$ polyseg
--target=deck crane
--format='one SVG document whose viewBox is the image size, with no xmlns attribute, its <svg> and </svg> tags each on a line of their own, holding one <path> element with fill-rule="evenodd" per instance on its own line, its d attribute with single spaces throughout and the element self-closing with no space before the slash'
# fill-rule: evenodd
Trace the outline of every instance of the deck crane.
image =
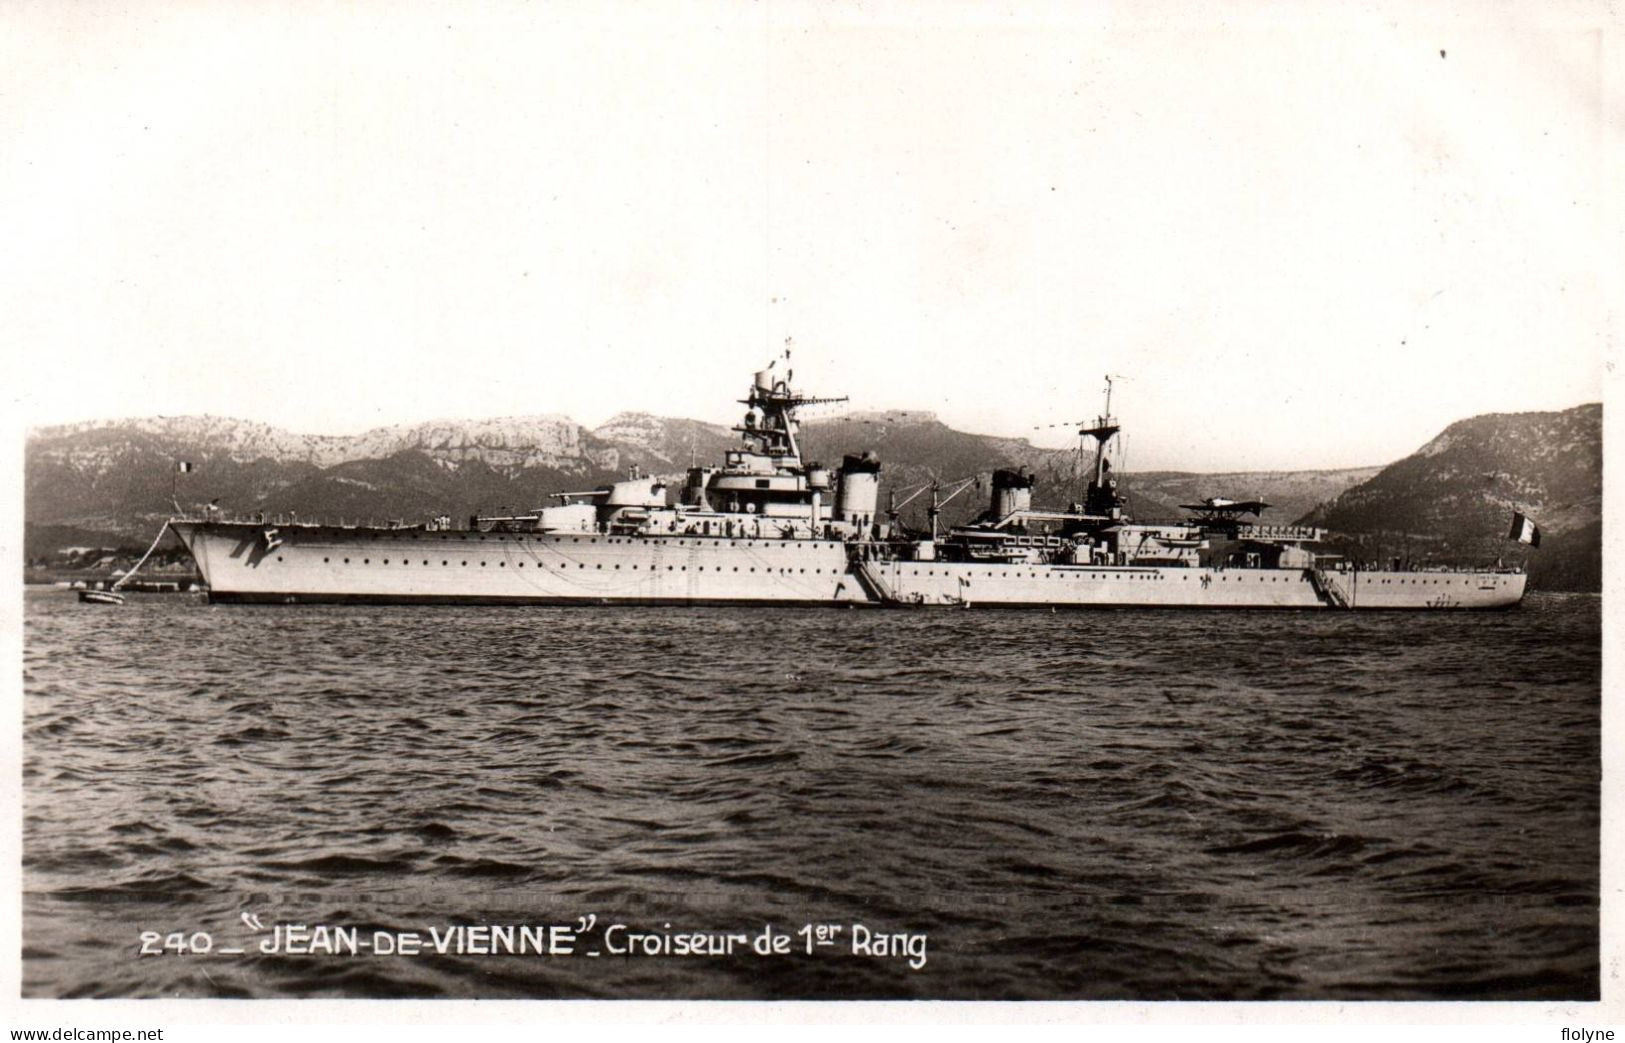
<svg viewBox="0 0 1625 1043">
<path fill-rule="evenodd" d="M 967 489 L 981 483 L 979 474 L 948 483 L 949 490 L 946 495 L 941 494 L 945 484 L 935 478 L 910 492 L 903 500 L 899 501 L 895 490 L 891 492 L 888 513 L 891 523 L 895 528 L 901 509 L 927 491 L 931 491 L 932 497 L 928 513 L 930 521 L 931 538 L 934 542 L 939 536 L 939 521 L 941 509 Z"/>
</svg>

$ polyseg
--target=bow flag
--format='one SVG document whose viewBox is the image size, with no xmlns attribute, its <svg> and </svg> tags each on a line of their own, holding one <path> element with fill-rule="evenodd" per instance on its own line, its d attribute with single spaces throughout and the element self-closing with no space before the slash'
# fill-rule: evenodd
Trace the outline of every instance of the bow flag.
<svg viewBox="0 0 1625 1043">
<path fill-rule="evenodd" d="M 175 471 L 178 473 L 190 473 L 194 468 L 194 464 L 186 461 L 177 461 L 175 464 Z"/>
<path fill-rule="evenodd" d="M 1539 547 L 1541 539 L 1541 532 L 1534 522 L 1523 514 L 1515 512 L 1508 538 L 1535 547 Z"/>
</svg>

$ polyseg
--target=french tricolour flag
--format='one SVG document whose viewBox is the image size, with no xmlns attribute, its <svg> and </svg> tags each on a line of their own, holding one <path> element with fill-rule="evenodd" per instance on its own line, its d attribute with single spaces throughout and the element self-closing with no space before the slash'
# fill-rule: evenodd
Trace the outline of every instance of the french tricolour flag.
<svg viewBox="0 0 1625 1043">
<path fill-rule="evenodd" d="M 185 461 L 177 461 L 175 464 L 175 471 L 178 473 L 190 473 L 194 468 L 194 463 Z"/>
<path fill-rule="evenodd" d="M 1535 547 L 1540 546 L 1541 534 L 1539 529 L 1534 522 L 1522 513 L 1514 513 L 1511 528 L 1507 538 Z"/>
</svg>

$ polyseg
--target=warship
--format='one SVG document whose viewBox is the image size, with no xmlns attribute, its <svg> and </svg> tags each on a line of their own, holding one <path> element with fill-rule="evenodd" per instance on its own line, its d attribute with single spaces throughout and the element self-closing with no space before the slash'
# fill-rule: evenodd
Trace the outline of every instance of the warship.
<svg viewBox="0 0 1625 1043">
<path fill-rule="evenodd" d="M 262 516 L 226 518 L 216 509 L 176 516 L 167 523 L 194 557 L 211 601 L 224 603 L 743 604 L 982 608 L 1139 607 L 1322 609 L 1490 609 L 1516 606 L 1525 594 L 1524 572 L 1500 567 L 1450 571 L 1370 568 L 1320 551 L 1327 533 L 1312 526 L 1263 524 L 1266 503 L 1216 497 L 1182 507 L 1189 517 L 1169 522 L 1134 522 L 1111 469 L 1111 447 L 1121 428 L 1111 415 L 1109 379 L 1104 412 L 1079 428 L 1080 455 L 1093 448 L 1083 499 L 1058 510 L 1033 506 L 1034 475 L 1010 468 L 993 472 L 988 506 L 973 522 L 941 529 L 941 509 L 975 481 L 930 486 L 929 531 L 916 532 L 899 523 L 899 502 L 879 511 L 880 462 L 872 452 L 847 454 L 835 469 L 803 459 L 799 409 L 846 399 L 803 396 L 770 367 L 753 375 L 738 443 L 717 466 L 691 466 L 680 480 L 638 474 L 589 491 L 556 494 L 555 502 L 522 514 L 476 516 L 458 527 L 445 514 L 419 525 L 362 526 Z"/>
</svg>

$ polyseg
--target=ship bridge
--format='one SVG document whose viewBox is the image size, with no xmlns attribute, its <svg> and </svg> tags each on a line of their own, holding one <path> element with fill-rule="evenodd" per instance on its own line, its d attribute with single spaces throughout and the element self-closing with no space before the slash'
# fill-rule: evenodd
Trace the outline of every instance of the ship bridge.
<svg viewBox="0 0 1625 1043">
<path fill-rule="evenodd" d="M 846 539 L 880 535 L 875 519 L 880 461 L 871 453 L 847 456 L 838 472 L 802 458 L 797 410 L 804 406 L 847 401 L 845 397 L 812 397 L 794 391 L 787 366 L 781 380 L 771 366 L 754 374 L 742 422 L 733 429 L 743 437 L 741 446 L 727 451 L 720 466 L 691 466 L 672 503 L 668 501 L 664 484 L 636 473 L 627 479 L 588 493 L 566 494 L 563 506 L 543 508 L 534 517 L 534 529 L 548 532 L 671 533 L 736 537 Z"/>
</svg>

